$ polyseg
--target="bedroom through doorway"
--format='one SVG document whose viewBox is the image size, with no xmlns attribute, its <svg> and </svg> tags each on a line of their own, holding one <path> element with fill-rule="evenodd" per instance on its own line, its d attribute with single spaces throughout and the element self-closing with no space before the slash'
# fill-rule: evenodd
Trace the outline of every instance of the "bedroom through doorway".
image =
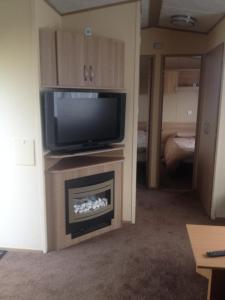
<svg viewBox="0 0 225 300">
<path fill-rule="evenodd" d="M 199 91 L 201 63 L 201 56 L 164 56 L 164 73 L 162 116 L 160 154 L 160 189 L 189 190 L 193 188 L 193 174 L 195 158 L 196 140 L 196 131 L 198 115 Z"/>
<path fill-rule="evenodd" d="M 150 132 L 149 123 L 150 107 L 152 91 L 152 79 L 154 60 L 154 56 L 148 55 L 141 55 L 140 58 L 139 94 L 139 98 L 138 111 L 139 109 L 138 118 L 138 130 L 137 153 L 137 184 L 143 185 L 147 185 L 148 164 L 149 142 L 149 138 Z"/>
</svg>

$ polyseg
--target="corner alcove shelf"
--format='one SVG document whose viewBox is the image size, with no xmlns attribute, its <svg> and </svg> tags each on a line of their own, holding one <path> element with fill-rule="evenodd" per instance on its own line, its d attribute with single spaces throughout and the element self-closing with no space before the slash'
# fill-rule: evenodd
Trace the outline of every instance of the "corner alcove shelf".
<svg viewBox="0 0 225 300">
<path fill-rule="evenodd" d="M 46 153 L 45 157 L 46 200 L 47 214 L 48 251 L 55 250 L 59 250 L 71 246 L 88 239 L 121 227 L 122 211 L 122 191 L 123 177 L 124 145 L 118 144 L 105 149 L 101 149 L 76 153 L 70 154 L 58 154 Z M 114 172 L 114 217 L 113 217 L 110 225 L 84 234 L 75 238 L 66 231 L 66 216 L 65 193 L 65 186 L 67 181 L 82 178 L 89 176 L 107 173 L 108 172 Z"/>
</svg>

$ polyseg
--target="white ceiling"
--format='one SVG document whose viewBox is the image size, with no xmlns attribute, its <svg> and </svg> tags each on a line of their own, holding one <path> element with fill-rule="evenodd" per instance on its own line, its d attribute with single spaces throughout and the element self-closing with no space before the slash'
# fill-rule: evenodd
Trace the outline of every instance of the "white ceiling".
<svg viewBox="0 0 225 300">
<path fill-rule="evenodd" d="M 107 5 L 116 4 L 122 2 L 126 2 L 123 0 L 47 0 L 47 2 L 51 4 L 60 14 L 63 14 L 78 11 L 87 9 L 91 8 L 95 8 Z"/>
<path fill-rule="evenodd" d="M 162 0 L 162 4 L 159 21 L 157 26 L 161 27 L 165 27 L 179 29 L 185 29 L 185 28 L 173 26 L 170 22 L 170 17 L 173 15 L 189 15 L 197 19 L 197 25 L 193 28 L 189 28 L 189 30 L 200 32 L 208 32 L 225 14 L 225 0 Z M 125 0 L 45 0 L 61 14 L 79 11 L 108 5 L 117 4 L 124 2 L 128 2 Z M 150 6 L 151 1 L 160 1 L 158 0 L 141 0 L 141 12 L 142 16 L 141 21 L 141 27 L 144 28 L 149 26 Z"/>
<path fill-rule="evenodd" d="M 159 25 L 160 26 L 164 27 L 177 28 L 170 23 L 170 17 L 173 15 L 189 15 L 197 19 L 197 23 L 195 27 L 190 30 L 201 32 L 207 32 L 222 18 L 225 13 L 225 0 L 163 0 L 160 16 Z"/>
</svg>

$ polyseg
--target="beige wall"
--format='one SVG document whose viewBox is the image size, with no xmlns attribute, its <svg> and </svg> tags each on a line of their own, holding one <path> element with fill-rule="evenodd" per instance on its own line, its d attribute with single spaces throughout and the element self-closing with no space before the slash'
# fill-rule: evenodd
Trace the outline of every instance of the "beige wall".
<svg viewBox="0 0 225 300">
<path fill-rule="evenodd" d="M 123 220 L 128 221 L 135 221 L 136 186 L 136 153 L 137 125 L 138 103 L 138 84 L 139 62 L 139 40 L 140 31 L 139 27 L 140 11 L 139 2 L 132 2 L 134 3 L 120 5 L 102 9 L 93 10 L 86 12 L 65 16 L 62 19 L 62 25 L 64 29 L 71 30 L 79 32 L 83 32 L 86 26 L 90 26 L 92 28 L 93 34 L 118 39 L 125 41 L 125 89 L 127 93 L 126 111 L 125 146 L 124 182 L 123 197 Z"/>
<path fill-rule="evenodd" d="M 157 173 L 158 155 L 159 151 L 157 142 L 159 135 L 159 120 L 161 117 L 161 77 L 162 59 L 162 55 L 197 54 L 201 54 L 206 52 L 207 46 L 207 35 L 202 34 L 198 34 L 186 32 L 163 29 L 150 28 L 142 30 L 141 37 L 141 54 L 146 55 L 155 55 L 154 79 L 153 86 L 152 108 L 150 120 L 151 120 L 151 124 L 150 124 L 152 132 L 151 139 L 150 160 L 151 168 L 151 173 L 149 177 L 149 187 L 157 187 L 158 183 L 158 171 Z M 161 43 L 161 49 L 153 49 L 153 42 L 157 42 Z"/>
<path fill-rule="evenodd" d="M 217 149 L 216 154 L 215 171 L 213 192 L 212 213 L 212 217 L 225 217 L 225 185 L 224 181 L 225 175 L 225 157 L 224 153 L 225 145 L 225 138 L 224 134 L 225 130 L 225 76 L 223 75 L 222 81 L 221 100 L 221 104 L 219 116 L 218 132 Z M 209 34 L 208 39 L 208 51 L 214 48 L 220 44 L 225 42 L 225 20 L 224 20 L 216 26 L 213 31 Z M 223 59 L 225 64 L 225 54 Z M 225 71 L 223 66 L 223 68 L 223 74 Z"/>
<path fill-rule="evenodd" d="M 197 119 L 198 97 L 198 88 L 186 87 L 182 87 L 177 89 L 178 90 L 174 93 L 164 94 L 163 99 L 163 122 L 176 122 L 195 123 Z M 190 115 L 190 111 L 192 112 Z"/>
<path fill-rule="evenodd" d="M 36 48 L 34 43 L 35 33 L 35 2 L 31 0 L 1 0 L 0 5 L 0 99 L 1 104 L 0 117 L 0 139 L 1 143 L 0 152 L 1 177 L 0 218 L 0 248 L 20 248 L 40 250 L 45 251 L 46 247 L 45 234 L 43 181 L 43 177 L 41 161 L 41 146 L 39 120 L 39 100 L 37 60 Z M 17 150 L 14 143 L 14 139 L 27 139 L 35 142 L 35 165 L 31 166 L 16 165 L 14 157 Z M 42 3 L 40 14 L 44 13 L 41 18 L 46 19 L 49 25 L 53 19 L 58 19 L 41 0 L 38 0 L 38 6 Z"/>
</svg>

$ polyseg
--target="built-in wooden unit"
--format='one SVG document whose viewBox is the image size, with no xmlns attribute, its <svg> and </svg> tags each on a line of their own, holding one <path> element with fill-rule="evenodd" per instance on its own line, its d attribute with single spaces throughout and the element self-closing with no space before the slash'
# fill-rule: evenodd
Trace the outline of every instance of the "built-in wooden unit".
<svg viewBox="0 0 225 300">
<path fill-rule="evenodd" d="M 123 152 L 124 146 L 119 144 L 106 149 L 102 149 L 70 154 L 59 154 L 45 153 L 45 169 L 46 191 L 48 243 L 48 251 L 53 250 L 59 250 L 111 230 L 119 228 L 121 225 L 122 206 L 123 166 Z M 82 33 L 77 33 L 60 30 L 41 29 L 39 34 L 40 36 L 40 66 L 41 88 L 71 88 L 109 89 L 110 91 L 124 88 L 124 64 L 125 44 L 121 41 L 103 37 L 91 36 L 86 36 Z M 65 204 L 66 199 L 65 192 L 65 186 L 68 182 L 81 178 L 102 174 L 102 173 L 113 172 L 114 176 L 113 180 L 114 184 L 113 199 L 114 205 L 113 211 L 114 217 L 104 224 L 90 233 L 86 232 L 82 235 L 73 232 L 68 234 L 66 216 L 67 210 Z"/>
<path fill-rule="evenodd" d="M 40 57 L 40 73 L 41 85 L 44 86 L 56 86 L 57 84 L 57 77 L 56 56 L 55 35 L 55 31 L 53 30 L 47 29 L 49 30 L 40 30 L 39 35 Z"/>
<path fill-rule="evenodd" d="M 98 150 L 65 155 L 53 155 L 49 153 L 45 155 L 45 164 L 46 192 L 47 214 L 48 249 L 48 251 L 55 250 L 59 250 L 76 244 L 83 241 L 118 228 L 121 226 L 122 214 L 122 195 L 123 173 L 123 145 L 119 145 L 105 150 Z M 71 234 L 66 234 L 65 209 L 65 181 L 103 173 L 113 171 L 115 175 L 114 180 L 114 216 L 111 225 L 94 231 L 75 238 L 72 238 Z"/>
<path fill-rule="evenodd" d="M 164 92 L 165 94 L 174 93 L 181 87 L 195 87 L 199 86 L 200 74 L 200 69 L 181 69 L 179 70 L 165 70 L 164 75 Z"/>
<path fill-rule="evenodd" d="M 118 89 L 124 88 L 124 59 L 125 47 L 124 42 L 109 38 L 93 36 L 86 36 L 82 33 L 77 33 L 59 30 L 56 31 L 47 29 L 40 29 L 40 56 L 41 86 L 64 87 Z"/>
</svg>

